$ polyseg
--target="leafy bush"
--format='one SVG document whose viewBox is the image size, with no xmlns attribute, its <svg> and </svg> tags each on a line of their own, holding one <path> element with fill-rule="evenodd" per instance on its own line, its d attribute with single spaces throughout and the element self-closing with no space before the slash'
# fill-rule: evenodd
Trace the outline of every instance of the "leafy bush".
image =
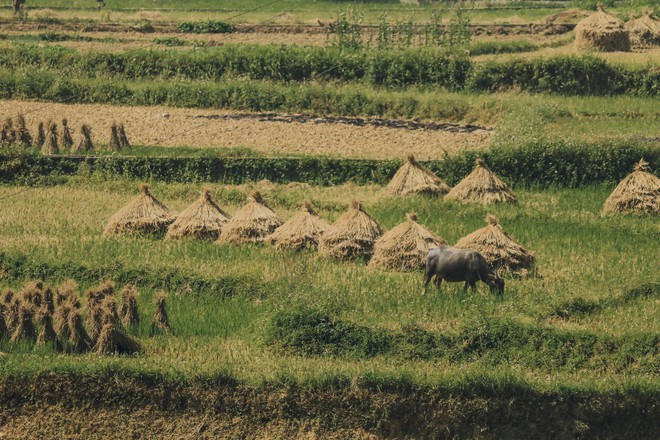
<svg viewBox="0 0 660 440">
<path fill-rule="evenodd" d="M 304 308 L 294 310 L 283 311 L 276 314 L 271 320 L 270 326 L 266 330 L 266 342 L 290 353 L 312 356 L 353 356 L 358 358 L 371 357 L 388 353 L 392 348 L 393 338 L 383 331 L 373 330 L 344 321 L 332 319 L 327 315 L 315 310 Z"/>
<path fill-rule="evenodd" d="M 177 27 L 180 32 L 201 34 L 210 33 L 214 34 L 225 33 L 231 33 L 235 31 L 235 27 L 230 23 L 222 21 L 214 21 L 208 20 L 210 21 L 181 22 L 177 24 Z"/>
</svg>

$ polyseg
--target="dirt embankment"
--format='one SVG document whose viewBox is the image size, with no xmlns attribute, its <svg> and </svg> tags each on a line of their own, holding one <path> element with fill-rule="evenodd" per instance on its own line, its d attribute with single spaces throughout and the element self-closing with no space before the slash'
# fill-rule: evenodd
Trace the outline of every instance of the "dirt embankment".
<svg viewBox="0 0 660 440">
<path fill-rule="evenodd" d="M 277 115 L 160 107 L 127 107 L 104 105 L 64 104 L 24 101 L 0 101 L 0 115 L 2 119 L 24 113 L 28 129 L 35 133 L 38 122 L 57 121 L 68 117 L 69 126 L 75 131 L 84 123 L 91 126 L 94 144 L 107 145 L 110 138 L 110 127 L 113 121 L 124 123 L 128 137 L 133 145 L 173 147 L 184 146 L 203 148 L 217 147 L 246 148 L 267 155 L 311 155 L 332 157 L 382 159 L 401 158 L 411 154 L 422 160 L 442 159 L 446 154 L 456 154 L 466 150 L 484 149 L 488 146 L 492 133 L 489 129 L 473 126 L 378 119 L 346 118 L 313 118 L 305 116 Z"/>
<path fill-rule="evenodd" d="M 556 395 L 518 389 L 458 391 L 422 388 L 408 385 L 396 387 L 363 385 L 351 383 L 314 387 L 278 384 L 253 387 L 241 385 L 227 378 L 181 382 L 156 376 L 129 374 L 116 372 L 101 376 L 56 374 L 0 378 L 0 437 L 5 438 L 194 438 L 256 437 L 261 438 L 457 438 L 493 439 L 600 438 L 657 438 L 660 434 L 660 396 L 614 395 Z"/>
</svg>

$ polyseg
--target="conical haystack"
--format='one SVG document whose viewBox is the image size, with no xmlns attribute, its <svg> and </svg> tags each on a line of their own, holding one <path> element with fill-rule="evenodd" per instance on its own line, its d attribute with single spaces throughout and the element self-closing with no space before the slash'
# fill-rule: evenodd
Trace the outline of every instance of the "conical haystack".
<svg viewBox="0 0 660 440">
<path fill-rule="evenodd" d="M 476 231 L 459 240 L 454 246 L 458 248 L 477 250 L 493 268 L 520 274 L 524 274 L 534 268 L 535 262 L 535 256 L 510 236 L 501 226 L 496 218 L 492 214 L 486 217 L 487 226 Z"/>
<path fill-rule="evenodd" d="M 38 346 L 44 345 L 48 343 L 55 342 L 57 338 L 57 335 L 53 327 L 53 318 L 51 314 L 45 309 L 41 309 L 37 314 L 37 321 L 40 327 L 39 333 L 37 337 L 36 344 Z"/>
<path fill-rule="evenodd" d="M 111 132 L 108 146 L 110 150 L 114 151 L 118 151 L 122 148 L 121 142 L 119 136 L 119 129 L 116 123 L 111 124 Z"/>
<path fill-rule="evenodd" d="M 592 49 L 603 52 L 622 51 L 629 51 L 631 46 L 628 30 L 625 29 L 623 21 L 603 10 L 602 5 L 599 4 L 597 12 L 579 22 L 575 29 L 576 34 L 575 47 L 580 50 L 587 50 Z"/>
<path fill-rule="evenodd" d="M 69 129 L 68 125 L 68 121 L 65 117 L 62 121 L 62 136 L 61 134 L 62 142 L 62 147 L 66 149 L 67 148 L 71 148 L 73 145 L 73 140 L 70 129 Z"/>
<path fill-rule="evenodd" d="M 2 132 L 1 130 L 2 135 L 1 140 L 3 144 L 11 144 L 15 142 L 17 135 L 16 131 L 13 126 L 13 122 L 11 118 L 7 118 L 2 126 Z"/>
<path fill-rule="evenodd" d="M 386 233 L 376 241 L 374 254 L 369 264 L 370 267 L 380 267 L 391 270 L 411 271 L 423 268 L 429 251 L 441 245 L 447 244 L 445 240 L 417 222 L 417 214 L 411 213 L 407 215 L 408 221 L 400 224 Z"/>
<path fill-rule="evenodd" d="M 43 121 L 38 123 L 37 132 L 37 136 L 35 140 L 35 143 L 37 147 L 41 148 L 45 144 L 46 138 L 46 134 L 44 125 Z"/>
<path fill-rule="evenodd" d="M 57 154 L 59 153 L 57 129 L 57 125 L 54 123 L 49 123 L 48 131 L 46 134 L 45 141 L 43 145 L 41 150 L 43 154 L 48 155 Z"/>
<path fill-rule="evenodd" d="M 123 123 L 118 125 L 117 129 L 117 133 L 119 142 L 121 148 L 127 148 L 131 146 L 126 134 L 125 129 Z"/>
<path fill-rule="evenodd" d="M 18 309 L 17 323 L 10 340 L 13 344 L 20 340 L 24 339 L 34 343 L 36 340 L 37 334 L 34 325 L 33 320 L 35 312 L 33 306 L 27 303 L 21 302 Z"/>
<path fill-rule="evenodd" d="M 156 306 L 156 310 L 152 319 L 152 335 L 160 332 L 166 332 L 170 330 L 170 326 L 169 319 L 166 307 L 166 297 L 164 292 L 158 292 L 154 298 L 154 302 Z"/>
<path fill-rule="evenodd" d="M 620 182 L 605 202 L 602 214 L 623 213 L 632 213 L 636 214 L 647 213 L 656 215 L 660 213 L 660 179 L 651 173 L 648 163 L 641 159 L 639 163 L 635 166 L 634 171 Z"/>
<path fill-rule="evenodd" d="M 327 256 L 346 260 L 362 258 L 368 259 L 373 255 L 374 245 L 377 239 L 383 234 L 383 230 L 377 222 L 363 210 L 361 203 L 354 201 L 351 208 L 339 217 L 336 221 L 321 237 L 319 241 L 319 254 Z"/>
<path fill-rule="evenodd" d="M 300 250 L 305 248 L 316 247 L 318 244 L 320 236 L 330 227 L 329 223 L 318 215 L 312 208 L 310 202 L 304 201 L 300 212 L 295 215 L 267 237 L 267 241 L 279 250 L 290 249 Z"/>
<path fill-rule="evenodd" d="M 140 186 L 140 195 L 130 202 L 111 217 L 104 231 L 104 235 L 115 234 L 130 234 L 145 235 L 152 234 L 159 235 L 165 233 L 169 225 L 174 222 L 176 218 L 175 214 L 151 195 L 147 185 L 144 184 Z"/>
<path fill-rule="evenodd" d="M 624 27 L 628 30 L 631 43 L 634 48 L 644 48 L 655 45 L 660 45 L 660 19 L 653 15 L 652 11 L 647 11 L 642 17 L 631 20 L 625 23 Z"/>
<path fill-rule="evenodd" d="M 133 326 L 139 324 L 140 318 L 137 299 L 137 289 L 131 285 L 127 285 L 122 289 L 121 294 L 122 301 L 119 313 L 122 323 L 126 326 Z"/>
<path fill-rule="evenodd" d="M 10 332 L 5 319 L 5 304 L 2 302 L 0 302 L 0 341 L 1 341 L 9 337 Z"/>
<path fill-rule="evenodd" d="M 224 225 L 219 239 L 219 243 L 229 243 L 233 244 L 254 243 L 262 241 L 284 223 L 264 202 L 259 192 L 255 191 L 248 198 L 248 203 L 242 208 Z"/>
<path fill-rule="evenodd" d="M 451 190 L 445 197 L 445 199 L 466 202 L 489 203 L 517 203 L 516 197 L 510 190 L 504 181 L 503 181 L 487 167 L 483 159 L 479 158 L 473 171 Z"/>
<path fill-rule="evenodd" d="M 93 350 L 98 354 L 110 355 L 115 354 L 126 354 L 130 355 L 143 352 L 142 346 L 138 340 L 128 335 L 118 328 L 116 323 L 107 322 L 103 327 Z"/>
<path fill-rule="evenodd" d="M 23 115 L 19 115 L 16 119 L 16 127 L 17 139 L 22 145 L 27 146 L 31 146 L 33 141 L 32 136 L 27 128 L 25 119 Z"/>
<path fill-rule="evenodd" d="M 73 145 L 71 149 L 72 152 L 85 152 L 89 151 L 93 149 L 93 144 L 91 134 L 91 129 L 88 125 L 82 124 L 80 132 L 78 142 Z"/>
<path fill-rule="evenodd" d="M 449 186 L 438 177 L 415 160 L 414 156 L 410 155 L 405 162 L 399 169 L 385 189 L 386 194 L 393 196 L 401 196 L 411 194 L 445 194 L 450 190 Z"/>
<path fill-rule="evenodd" d="M 192 238 L 207 240 L 217 240 L 220 235 L 222 226 L 229 220 L 229 215 L 220 208 L 212 199 L 209 190 L 206 190 L 199 199 L 178 215 L 176 220 L 169 227 L 165 238 L 173 239 Z"/>
</svg>

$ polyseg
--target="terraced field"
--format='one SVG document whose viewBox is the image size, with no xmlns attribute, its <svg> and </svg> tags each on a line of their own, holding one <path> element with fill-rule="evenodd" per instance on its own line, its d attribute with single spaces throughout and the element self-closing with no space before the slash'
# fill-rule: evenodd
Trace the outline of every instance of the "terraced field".
<svg viewBox="0 0 660 440">
<path fill-rule="evenodd" d="M 29 2 L 21 15 L 0 9 L 0 115 L 4 120 L 0 159 L 0 438 L 511 438 L 660 438 L 660 280 L 657 268 L 660 220 L 656 214 L 602 215 L 604 200 L 644 156 L 654 177 L 660 167 L 660 51 L 652 47 L 631 52 L 581 53 L 573 49 L 574 24 L 589 13 L 563 3 L 477 4 L 468 11 L 440 5 L 402 5 L 397 2 L 368 2 L 350 6 L 335 2 L 196 0 L 188 2 L 110 0 L 102 11 L 86 0 Z M 228 216 L 236 217 L 255 190 L 282 221 L 294 217 L 306 199 L 324 219 L 334 223 L 356 200 L 388 232 L 414 211 L 419 222 L 451 244 L 483 226 L 487 214 L 495 215 L 506 232 L 537 257 L 534 271 L 504 275 L 505 294 L 497 297 L 481 282 L 474 293 L 453 282 L 422 295 L 422 271 L 400 272 L 369 267 L 366 260 L 342 261 L 322 256 L 315 249 L 280 251 L 266 243 L 239 245 L 148 236 L 103 235 L 110 216 L 135 198 L 146 181 L 151 195 L 179 214 L 207 189 Z M 384 188 L 407 155 L 413 155 L 452 187 L 469 173 L 481 156 L 519 198 L 517 204 L 469 204 L 429 195 L 390 196 Z M 95 319 L 94 289 L 104 283 L 109 309 L 123 305 L 126 285 L 135 287 L 139 323 Z M 94 149 L 73 151 L 63 143 L 61 119 L 67 118 L 76 144 L 81 125 L 90 125 Z M 56 339 L 36 346 L 37 333 L 46 334 L 48 297 L 35 294 L 36 279 L 52 289 Z M 165 294 L 170 331 L 152 325 L 158 294 Z M 623 18 L 640 13 L 647 4 L 616 1 L 610 11 Z M 59 133 L 39 147 L 37 124 L 55 121 Z M 110 126 L 122 122 L 131 146 L 113 145 Z M 183 33 L 185 27 L 234 29 L 230 33 Z M 68 306 L 80 311 L 78 328 L 74 318 L 56 321 Z M 138 344 L 137 354 L 120 353 L 127 339 Z M 20 115 L 33 140 L 21 142 Z M 334 30 L 341 21 L 350 30 L 343 41 Z M 443 33 L 430 48 L 431 30 Z"/>
</svg>

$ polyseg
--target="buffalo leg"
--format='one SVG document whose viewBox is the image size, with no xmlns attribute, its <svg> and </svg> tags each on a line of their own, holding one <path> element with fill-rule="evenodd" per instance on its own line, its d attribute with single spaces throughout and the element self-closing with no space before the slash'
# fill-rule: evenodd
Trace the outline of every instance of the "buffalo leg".
<svg viewBox="0 0 660 440">
<path fill-rule="evenodd" d="M 423 296 L 426 292 L 429 284 L 433 276 L 432 272 L 430 271 L 426 271 L 425 274 L 424 287 L 422 293 Z"/>
</svg>

